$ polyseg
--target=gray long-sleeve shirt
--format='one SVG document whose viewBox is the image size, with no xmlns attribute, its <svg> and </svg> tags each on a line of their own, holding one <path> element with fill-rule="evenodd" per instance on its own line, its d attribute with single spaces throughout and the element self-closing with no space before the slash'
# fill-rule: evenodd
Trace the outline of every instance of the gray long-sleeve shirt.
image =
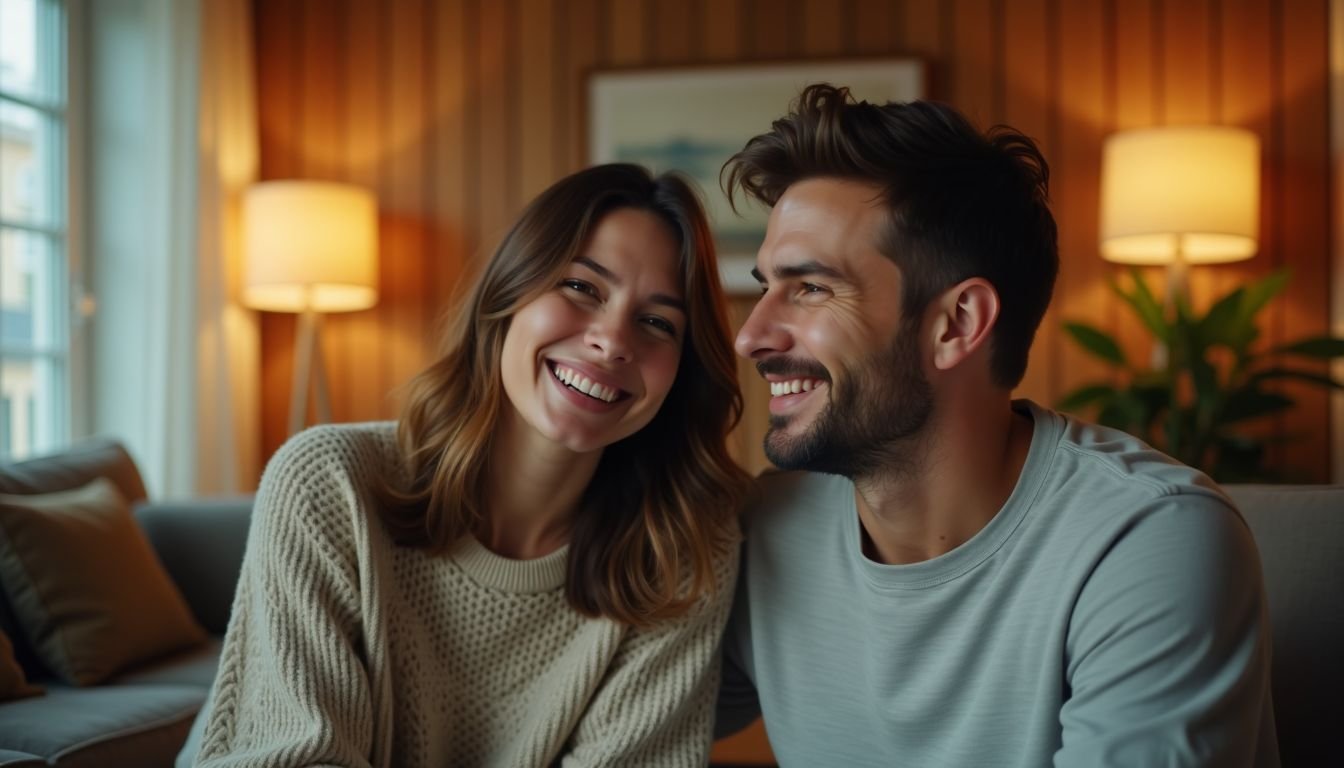
<svg viewBox="0 0 1344 768">
<path fill-rule="evenodd" d="M 1082 423 L 1020 400 L 1015 406 L 1035 419 L 1034 436 L 1021 477 L 1005 506 L 977 536 L 945 555 L 918 564 L 887 566 L 864 558 L 853 485 L 845 478 L 807 473 L 768 474 L 760 506 L 752 512 L 736 606 L 725 641 L 725 680 L 719 704 L 720 731 L 732 730 L 761 712 L 781 766 L 1164 765 L 1278 765 L 1270 698 L 1267 613 L 1256 546 L 1240 516 L 1212 482 L 1123 433 Z"/>
</svg>

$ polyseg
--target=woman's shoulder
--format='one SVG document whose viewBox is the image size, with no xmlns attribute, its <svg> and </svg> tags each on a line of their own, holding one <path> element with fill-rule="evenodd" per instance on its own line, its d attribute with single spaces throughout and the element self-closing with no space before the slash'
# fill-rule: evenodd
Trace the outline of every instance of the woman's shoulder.
<svg viewBox="0 0 1344 768">
<path fill-rule="evenodd" d="M 308 484 L 345 478 L 378 477 L 397 464 L 396 422 L 386 421 L 345 424 L 321 425 L 307 429 L 289 438 L 277 451 L 267 464 L 263 479 L 264 486 L 267 479 L 297 480 Z"/>
</svg>

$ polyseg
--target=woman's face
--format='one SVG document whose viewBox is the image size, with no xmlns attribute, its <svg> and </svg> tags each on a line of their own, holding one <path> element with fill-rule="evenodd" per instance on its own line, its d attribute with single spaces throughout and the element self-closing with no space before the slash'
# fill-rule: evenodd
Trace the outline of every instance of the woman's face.
<svg viewBox="0 0 1344 768">
<path fill-rule="evenodd" d="M 565 270 L 556 286 L 520 309 L 512 319 L 503 344 L 501 370 L 503 385 L 512 412 L 540 438 L 578 453 L 594 452 L 633 434 L 651 422 L 675 381 L 687 322 L 677 244 L 666 222 L 646 211 L 628 208 L 613 211 L 601 219 L 579 256 Z"/>
</svg>

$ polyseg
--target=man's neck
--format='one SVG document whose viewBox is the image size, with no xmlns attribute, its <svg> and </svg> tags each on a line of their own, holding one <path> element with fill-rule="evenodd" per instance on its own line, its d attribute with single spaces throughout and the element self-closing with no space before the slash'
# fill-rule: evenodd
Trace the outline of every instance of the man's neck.
<svg viewBox="0 0 1344 768">
<path fill-rule="evenodd" d="M 1033 431 L 1032 420 L 1005 406 L 991 409 L 954 409 L 942 412 L 926 428 L 927 439 L 922 457 L 896 474 L 854 478 L 865 556 L 884 564 L 908 564 L 933 559 L 965 543 L 988 524 L 1011 495 L 1024 466 Z"/>
</svg>

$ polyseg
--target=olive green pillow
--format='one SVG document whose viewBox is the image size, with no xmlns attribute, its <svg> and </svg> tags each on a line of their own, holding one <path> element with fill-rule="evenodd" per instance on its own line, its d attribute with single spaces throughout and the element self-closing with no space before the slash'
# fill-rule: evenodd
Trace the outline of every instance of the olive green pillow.
<svg viewBox="0 0 1344 768">
<path fill-rule="evenodd" d="M 63 680 L 74 685 L 94 685 L 134 665 L 204 642 L 205 636 L 133 518 L 128 504 L 111 481 L 100 478 L 82 487 L 64 492 L 29 495 L 0 494 L 0 581 L 20 627 L 42 663 Z"/>
<path fill-rule="evenodd" d="M 0 702 L 28 697 L 42 693 L 42 689 L 28 683 L 23 670 L 15 659 L 11 642 L 4 632 L 0 630 Z"/>
</svg>

